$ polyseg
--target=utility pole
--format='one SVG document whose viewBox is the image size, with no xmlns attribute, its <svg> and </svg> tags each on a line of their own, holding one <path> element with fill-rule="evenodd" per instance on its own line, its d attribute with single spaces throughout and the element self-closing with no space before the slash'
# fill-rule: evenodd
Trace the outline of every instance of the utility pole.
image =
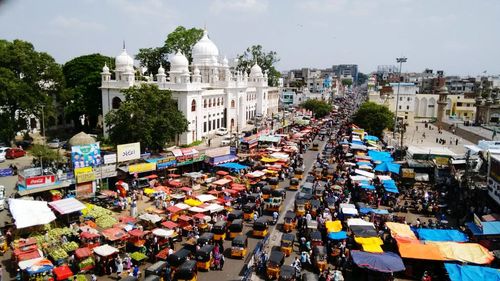
<svg viewBox="0 0 500 281">
<path fill-rule="evenodd" d="M 44 116 L 44 105 L 41 105 L 42 111 L 42 132 L 44 143 L 46 143 L 45 135 L 45 131 Z"/>
<path fill-rule="evenodd" d="M 396 103 L 395 118 L 394 123 L 393 138 L 395 138 L 395 135 L 398 128 L 398 112 L 399 100 L 399 96 L 401 80 L 402 64 L 408 61 L 406 57 L 399 57 L 401 58 L 396 58 L 397 62 L 398 64 L 399 62 L 399 71 L 398 82 L 396 98 Z"/>
</svg>

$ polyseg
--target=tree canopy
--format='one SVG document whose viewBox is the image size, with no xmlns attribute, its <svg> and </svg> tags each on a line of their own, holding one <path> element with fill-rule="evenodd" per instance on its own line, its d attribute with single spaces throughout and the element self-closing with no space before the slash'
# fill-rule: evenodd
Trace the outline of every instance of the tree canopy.
<svg viewBox="0 0 500 281">
<path fill-rule="evenodd" d="M 182 26 L 178 26 L 175 30 L 168 35 L 163 46 L 150 48 L 141 48 L 135 58 L 140 62 L 141 66 L 145 66 L 148 70 L 149 73 L 156 74 L 158 69 L 162 64 L 167 71 L 171 66 L 168 61 L 168 54 L 176 53 L 179 50 L 187 57 L 189 62 L 192 63 L 192 48 L 195 43 L 200 40 L 203 35 L 203 29 L 193 28 L 188 29 Z"/>
<path fill-rule="evenodd" d="M 351 86 L 353 83 L 352 79 L 342 79 L 341 82 L 343 86 Z"/>
<path fill-rule="evenodd" d="M 176 101 L 172 99 L 171 91 L 165 90 L 159 90 L 156 85 L 152 85 L 142 84 L 140 88 L 136 86 L 123 91 L 126 98 L 118 109 L 110 112 L 106 116 L 106 122 L 109 127 L 109 134 L 111 142 L 115 144 L 120 144 L 134 142 L 140 142 L 145 147 L 158 151 L 162 149 L 167 142 L 175 139 L 176 135 L 180 134 L 186 131 L 188 126 L 188 122 L 182 113 L 178 110 Z"/>
<path fill-rule="evenodd" d="M 332 110 L 332 106 L 326 102 L 322 100 L 313 99 L 309 99 L 301 104 L 301 107 L 311 111 L 314 113 L 315 118 L 321 118 L 329 114 Z"/>
<path fill-rule="evenodd" d="M 105 56 L 98 54 L 91 54 L 77 57 L 65 63 L 62 69 L 67 86 L 65 98 L 62 102 L 65 106 L 65 113 L 73 120 L 78 127 L 80 116 L 84 114 L 89 115 L 88 123 L 85 124 L 87 128 L 95 128 L 97 124 L 98 118 L 102 111 L 101 96 L 101 91 L 99 88 L 101 85 L 101 74 L 102 68 L 106 62 L 110 68 L 113 69 L 114 60 L 110 57 Z"/>
<path fill-rule="evenodd" d="M 0 139 L 5 142 L 10 142 L 18 131 L 28 128 L 27 119 L 31 115 L 41 118 L 42 114 L 42 106 L 44 106 L 44 114 L 46 118 L 55 115 L 55 113 L 52 103 L 53 98 L 60 98 L 64 86 L 63 75 L 60 67 L 51 56 L 44 52 L 37 52 L 32 44 L 28 42 L 20 40 L 15 40 L 11 42 L 4 40 L 0 40 L 0 104 L 2 108 L 0 115 L 0 120 L 2 125 L 0 131 Z"/>
<path fill-rule="evenodd" d="M 277 56 L 277 52 L 273 51 L 266 52 L 261 45 L 253 45 L 245 50 L 242 54 L 237 56 L 238 62 L 237 68 L 240 70 L 247 71 L 257 62 L 260 67 L 262 68 L 263 72 L 268 71 L 269 83 L 270 86 L 278 86 L 278 80 L 281 76 L 280 72 L 276 70 L 274 65 L 280 60 Z"/>
<path fill-rule="evenodd" d="M 355 114 L 353 118 L 354 124 L 358 125 L 366 130 L 372 134 L 376 136 L 381 137 L 383 132 L 386 128 L 392 127 L 394 120 L 394 115 L 387 107 L 371 102 L 364 102 Z"/>
</svg>

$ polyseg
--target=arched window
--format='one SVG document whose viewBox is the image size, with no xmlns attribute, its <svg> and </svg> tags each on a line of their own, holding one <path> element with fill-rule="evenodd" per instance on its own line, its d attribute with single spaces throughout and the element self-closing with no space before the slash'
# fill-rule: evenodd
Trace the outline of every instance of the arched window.
<svg viewBox="0 0 500 281">
<path fill-rule="evenodd" d="M 212 105 L 212 101 L 213 100 L 209 99 L 208 105 L 209 109 Z"/>
<path fill-rule="evenodd" d="M 207 108 L 207 101 L 208 100 L 204 99 L 204 108 Z"/>
<path fill-rule="evenodd" d="M 221 106 L 224 106 L 224 98 L 221 98 Z"/>
<path fill-rule="evenodd" d="M 196 102 L 193 98 L 191 105 L 191 110 L 192 112 L 196 111 Z"/>
<path fill-rule="evenodd" d="M 112 109 L 118 109 L 120 107 L 121 103 L 121 99 L 118 97 L 114 97 L 112 100 Z"/>
<path fill-rule="evenodd" d="M 217 98 L 217 106 L 220 106 L 220 98 Z"/>
<path fill-rule="evenodd" d="M 231 100 L 231 108 L 235 108 L 235 100 Z"/>
</svg>

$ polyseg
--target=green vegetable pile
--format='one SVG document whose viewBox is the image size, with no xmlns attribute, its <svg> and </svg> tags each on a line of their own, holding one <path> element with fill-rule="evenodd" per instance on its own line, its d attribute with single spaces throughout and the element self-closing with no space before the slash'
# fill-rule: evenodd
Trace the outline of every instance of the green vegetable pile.
<svg viewBox="0 0 500 281">
<path fill-rule="evenodd" d="M 96 221 L 95 221 L 97 225 L 98 226 L 105 229 L 108 228 L 112 227 L 115 224 L 119 222 L 114 218 L 114 217 L 106 215 L 105 215 L 96 219 Z"/>
<path fill-rule="evenodd" d="M 49 252 L 50 257 L 55 261 L 56 261 L 67 258 L 68 256 L 68 254 L 60 247 L 54 247 L 56 248 L 52 248 Z"/>
<path fill-rule="evenodd" d="M 145 259 L 148 257 L 144 254 L 139 252 L 135 252 L 130 255 L 130 256 L 133 260 L 138 261 L 140 261 Z"/>
<path fill-rule="evenodd" d="M 66 251 L 66 252 L 70 252 L 74 251 L 79 248 L 79 246 L 76 242 L 72 241 L 72 242 L 65 243 L 62 245 L 62 249 Z"/>
<path fill-rule="evenodd" d="M 89 257 L 83 260 L 79 263 L 79 268 L 82 269 L 88 266 L 92 265 L 96 264 L 95 263 L 92 257 Z"/>
</svg>

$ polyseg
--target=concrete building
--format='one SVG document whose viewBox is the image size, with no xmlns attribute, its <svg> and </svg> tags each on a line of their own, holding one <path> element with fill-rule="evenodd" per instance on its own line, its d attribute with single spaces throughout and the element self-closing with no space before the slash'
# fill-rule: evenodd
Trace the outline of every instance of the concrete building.
<svg viewBox="0 0 500 281">
<path fill-rule="evenodd" d="M 279 94 L 278 89 L 268 87 L 268 77 L 257 63 L 252 66 L 249 73 L 232 70 L 229 66 L 227 58 L 220 56 L 218 49 L 205 31 L 203 37 L 193 46 L 192 53 L 193 61 L 190 66 L 186 57 L 179 52 L 169 59 L 171 66 L 167 76 L 164 68 L 160 67 L 155 79 L 151 76 L 143 80 L 136 79 L 134 72 L 134 61 L 127 53 L 125 48 L 115 60 L 115 78 L 111 80 L 111 72 L 107 65 L 103 66 L 102 77 L 102 113 L 104 117 L 109 111 L 118 108 L 125 97 L 121 91 L 130 87 L 145 84 L 155 84 L 162 90 L 171 90 L 173 98 L 177 101 L 178 108 L 184 115 L 189 122 L 188 131 L 179 136 L 178 144 L 188 144 L 214 134 L 217 129 L 226 128 L 230 131 L 242 130 L 248 120 L 258 114 L 269 116 L 278 112 Z M 107 136 L 108 126 L 104 124 L 104 134 Z"/>
<path fill-rule="evenodd" d="M 333 65 L 332 68 L 333 75 L 341 80 L 344 79 L 350 79 L 352 80 L 354 85 L 356 85 L 358 80 L 358 65 L 354 64 L 340 64 L 338 65 Z"/>
</svg>

